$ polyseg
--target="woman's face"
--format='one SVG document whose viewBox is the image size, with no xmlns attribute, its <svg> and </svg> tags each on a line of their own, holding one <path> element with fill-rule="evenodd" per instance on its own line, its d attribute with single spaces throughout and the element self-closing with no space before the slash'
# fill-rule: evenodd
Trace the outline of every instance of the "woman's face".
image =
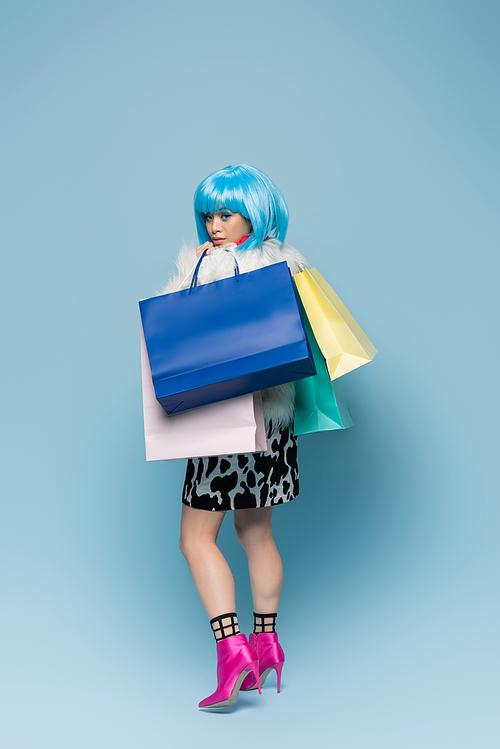
<svg viewBox="0 0 500 749">
<path fill-rule="evenodd" d="M 252 229 L 250 221 L 237 212 L 233 212 L 226 209 L 219 212 L 205 214 L 205 222 L 206 228 L 211 240 L 215 246 L 221 246 L 230 243 L 238 243 L 242 237 L 251 233 Z"/>
</svg>

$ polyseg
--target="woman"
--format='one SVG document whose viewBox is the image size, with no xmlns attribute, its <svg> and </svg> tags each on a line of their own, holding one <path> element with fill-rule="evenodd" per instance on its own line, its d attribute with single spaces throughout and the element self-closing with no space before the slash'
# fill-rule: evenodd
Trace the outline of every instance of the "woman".
<svg viewBox="0 0 500 749">
<path fill-rule="evenodd" d="M 217 644 L 218 668 L 218 685 L 214 694 L 199 703 L 200 707 L 220 707 L 235 703 L 239 689 L 259 689 L 270 671 L 276 669 L 279 690 L 284 655 L 278 641 L 275 626 L 283 575 L 282 564 L 272 533 L 273 506 L 291 501 L 298 493 L 298 472 L 296 442 L 293 433 L 294 403 L 294 383 L 287 383 L 262 392 L 269 451 L 263 453 L 189 459 L 183 493 L 180 546 L 210 621 Z M 189 286 L 197 258 L 206 253 L 199 272 L 199 283 L 204 284 L 234 275 L 234 255 L 242 273 L 285 260 L 293 274 L 306 268 L 306 261 L 299 252 L 284 242 L 288 225 L 288 209 L 280 191 L 266 175 L 252 166 L 227 167 L 207 177 L 197 189 L 193 200 L 200 245 L 182 248 L 177 262 L 178 274 L 162 292 L 166 293 Z M 231 570 L 216 544 L 218 533 L 226 512 L 234 510 L 234 523 L 237 536 L 247 555 L 254 607 L 254 629 L 249 642 L 239 630 L 235 606 L 235 587 Z"/>
</svg>

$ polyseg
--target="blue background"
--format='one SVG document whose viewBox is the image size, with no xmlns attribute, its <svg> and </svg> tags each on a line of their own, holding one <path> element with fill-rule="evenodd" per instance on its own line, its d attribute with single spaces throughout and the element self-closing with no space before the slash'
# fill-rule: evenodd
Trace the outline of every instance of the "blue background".
<svg viewBox="0 0 500 749">
<path fill-rule="evenodd" d="M 223 1 L 18 0 L 3 3 L 0 11 L 2 228 L 1 318 L 2 342 L 1 702 L 1 749 L 220 747 L 462 748 L 498 746 L 498 343 L 493 321 L 498 313 L 498 259 L 499 5 L 481 0 Z M 157 291 L 170 275 L 180 242 L 196 238 L 191 202 L 195 187 L 207 174 L 230 163 L 252 163 L 268 173 L 284 193 L 291 211 L 290 240 L 322 271 L 380 351 L 373 363 L 343 378 L 355 425 L 352 430 L 301 438 L 301 498 L 275 512 L 275 531 L 286 569 L 279 625 L 287 656 L 283 692 L 241 695 L 235 710 L 223 715 L 199 712 L 196 706 L 216 685 L 213 637 L 177 544 L 183 462 L 146 464 L 143 445 L 137 300 Z M 249 631 L 252 611 L 245 559 L 227 517 L 220 541 L 236 575 L 241 626 Z"/>
</svg>

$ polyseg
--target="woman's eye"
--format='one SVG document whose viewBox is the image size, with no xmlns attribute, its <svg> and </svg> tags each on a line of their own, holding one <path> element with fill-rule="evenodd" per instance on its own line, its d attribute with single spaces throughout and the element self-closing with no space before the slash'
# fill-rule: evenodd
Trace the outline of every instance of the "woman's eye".
<svg viewBox="0 0 500 749">
<path fill-rule="evenodd" d="M 207 221 L 212 220 L 212 215 L 210 214 L 205 214 L 205 220 Z"/>
<path fill-rule="evenodd" d="M 221 216 L 222 219 L 227 219 L 231 217 L 233 215 L 229 213 L 222 213 Z"/>
</svg>

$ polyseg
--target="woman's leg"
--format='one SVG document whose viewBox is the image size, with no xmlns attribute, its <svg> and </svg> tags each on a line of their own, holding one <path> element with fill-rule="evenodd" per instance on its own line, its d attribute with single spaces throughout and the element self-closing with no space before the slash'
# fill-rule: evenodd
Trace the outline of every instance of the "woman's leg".
<svg viewBox="0 0 500 749">
<path fill-rule="evenodd" d="M 281 559 L 272 534 L 272 522 L 273 507 L 234 510 L 234 523 L 237 536 L 247 555 L 254 607 L 254 611 L 260 613 L 277 612 L 283 580 L 283 571 Z"/>
<path fill-rule="evenodd" d="M 250 673 L 260 689 L 257 655 L 255 650 L 250 646 L 245 636 L 240 634 L 235 609 L 235 592 L 233 576 L 222 554 L 215 544 L 225 512 L 199 510 L 183 504 L 181 523 L 180 548 L 187 561 L 198 592 L 209 617 L 217 644 L 217 687 L 214 693 L 200 702 L 198 707 L 213 708 L 235 704 L 242 683 Z"/>
<path fill-rule="evenodd" d="M 182 510 L 181 525 L 180 548 L 187 562 L 196 587 L 204 607 L 210 619 L 235 611 L 235 591 L 234 580 L 230 569 L 224 557 L 216 545 L 217 536 L 225 515 L 224 511 L 209 511 L 196 509 L 183 504 Z"/>
<path fill-rule="evenodd" d="M 234 511 L 234 523 L 239 540 L 246 552 L 248 561 L 254 606 L 254 630 L 250 637 L 250 644 L 255 647 L 258 657 L 260 675 L 262 684 L 272 669 L 276 671 L 278 693 L 280 690 L 281 672 L 285 657 L 275 631 L 275 622 L 281 591 L 283 575 L 282 563 L 272 533 L 272 521 L 273 507 Z M 251 690 L 257 687 L 255 675 L 248 675 L 242 684 L 241 690 Z"/>
</svg>

